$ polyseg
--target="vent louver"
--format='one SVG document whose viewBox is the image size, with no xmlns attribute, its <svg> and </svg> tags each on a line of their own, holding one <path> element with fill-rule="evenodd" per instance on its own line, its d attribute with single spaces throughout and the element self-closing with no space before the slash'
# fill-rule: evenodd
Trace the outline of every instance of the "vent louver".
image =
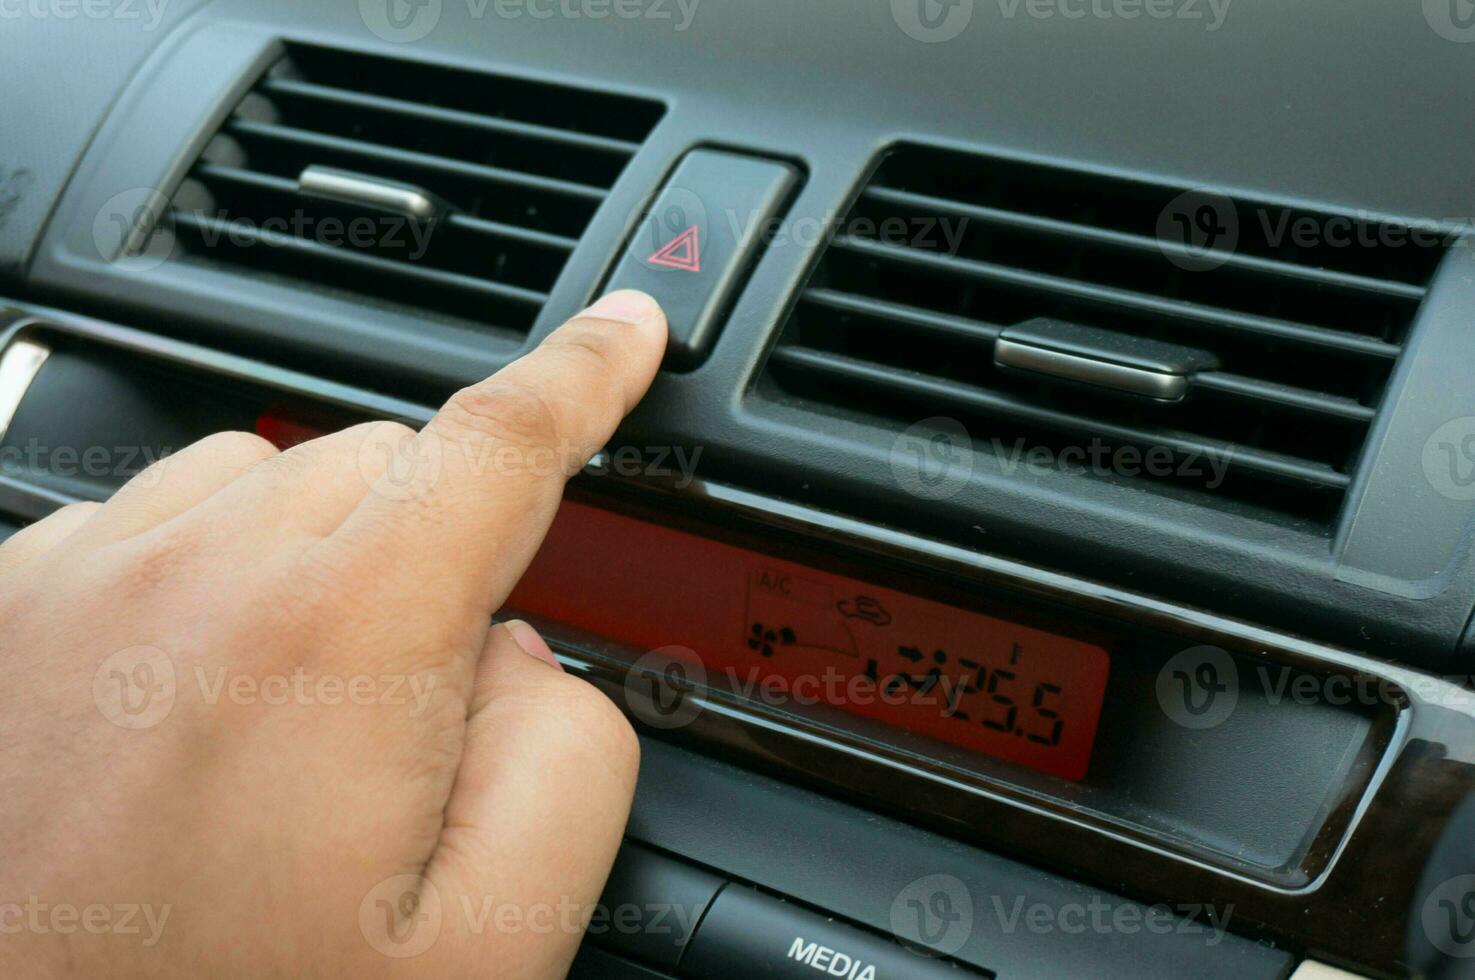
<svg viewBox="0 0 1475 980">
<path fill-rule="evenodd" d="M 592 215 L 664 110 L 655 102 L 293 43 L 227 119 L 179 189 L 161 226 L 193 260 L 261 269 L 359 299 L 370 298 L 521 333 L 529 328 Z M 303 174 L 328 174 L 347 194 L 324 194 Z M 436 206 L 432 218 L 393 205 L 406 196 Z"/>
<path fill-rule="evenodd" d="M 769 360 L 760 390 L 771 397 L 902 425 L 932 415 L 964 420 L 976 449 L 1013 454 L 1042 447 L 1063 464 L 1067 447 L 1108 455 L 1125 446 L 1158 453 L 1159 467 L 1134 466 L 1134 477 L 1151 468 L 1159 486 L 1188 483 L 1193 499 L 1234 500 L 1282 513 L 1328 519 L 1343 495 L 1407 330 L 1443 248 L 1437 238 L 1358 219 L 1253 204 L 1123 179 L 927 148 L 906 147 L 889 154 L 863 191 L 799 300 Z M 1150 368 L 1180 364 L 1181 376 L 1128 370 L 1124 387 L 1169 391 L 1168 398 L 1135 397 L 1091 376 L 1120 351 L 1146 350 Z M 1119 467 L 1076 466 L 1072 471 L 1120 476 Z M 1063 359 L 1040 344 L 1078 352 Z"/>
</svg>

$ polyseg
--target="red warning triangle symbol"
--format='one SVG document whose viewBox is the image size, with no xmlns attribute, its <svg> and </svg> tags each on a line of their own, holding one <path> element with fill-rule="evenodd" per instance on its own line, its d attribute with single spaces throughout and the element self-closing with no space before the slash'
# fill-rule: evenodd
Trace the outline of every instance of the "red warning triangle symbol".
<svg viewBox="0 0 1475 980">
<path fill-rule="evenodd" d="M 664 245 L 647 259 L 648 263 L 691 272 L 700 272 L 700 247 L 698 225 L 692 225 Z"/>
</svg>

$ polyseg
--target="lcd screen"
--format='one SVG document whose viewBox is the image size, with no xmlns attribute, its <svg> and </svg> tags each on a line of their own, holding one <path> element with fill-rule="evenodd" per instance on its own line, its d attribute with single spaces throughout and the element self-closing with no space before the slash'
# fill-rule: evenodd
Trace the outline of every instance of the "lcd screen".
<svg viewBox="0 0 1475 980">
<path fill-rule="evenodd" d="M 642 649 L 683 650 L 707 678 L 762 702 L 781 705 L 820 702 L 931 738 L 1067 779 L 1081 779 L 1087 771 L 1106 687 L 1110 656 L 1102 647 L 588 505 L 566 500 L 540 552 L 508 603 L 511 607 Z"/>
</svg>

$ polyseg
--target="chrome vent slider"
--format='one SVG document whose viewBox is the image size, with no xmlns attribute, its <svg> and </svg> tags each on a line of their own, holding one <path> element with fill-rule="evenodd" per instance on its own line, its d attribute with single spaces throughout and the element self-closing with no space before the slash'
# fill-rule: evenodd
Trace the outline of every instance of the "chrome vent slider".
<svg viewBox="0 0 1475 980">
<path fill-rule="evenodd" d="M 21 335 L 16 337 L 0 351 L 0 438 L 4 437 L 32 382 L 41 370 L 50 354 L 50 347 L 38 341 Z"/>
<path fill-rule="evenodd" d="M 1189 391 L 1191 379 L 1198 372 L 1216 370 L 1219 360 L 1210 352 L 1140 336 L 1130 335 L 1042 316 L 1003 329 L 993 347 L 993 361 L 997 368 L 1047 376 L 1053 379 L 1167 403 L 1180 402 Z"/>
<path fill-rule="evenodd" d="M 432 222 L 448 209 L 447 203 L 428 191 L 414 185 L 317 165 L 309 165 L 302 170 L 297 179 L 298 190 L 302 193 L 398 213 L 420 222 Z"/>
</svg>

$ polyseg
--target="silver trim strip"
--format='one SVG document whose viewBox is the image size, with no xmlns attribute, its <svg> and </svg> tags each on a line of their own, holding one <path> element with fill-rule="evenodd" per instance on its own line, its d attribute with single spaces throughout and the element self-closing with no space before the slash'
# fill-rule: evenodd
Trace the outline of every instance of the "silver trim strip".
<svg viewBox="0 0 1475 980">
<path fill-rule="evenodd" d="M 33 340 L 17 339 L 0 352 L 0 440 L 4 437 L 30 385 L 49 356 L 50 348 Z"/>
<path fill-rule="evenodd" d="M 1307 959 L 1303 961 L 1288 980 L 1362 980 L 1363 975 L 1350 972 L 1316 961 Z"/>
<path fill-rule="evenodd" d="M 0 515 L 17 517 L 25 521 L 33 521 L 42 519 L 61 508 L 85 499 L 74 495 L 24 482 L 8 476 L 0 475 Z"/>
<path fill-rule="evenodd" d="M 401 213 L 418 220 L 427 221 L 434 219 L 440 209 L 435 197 L 427 191 L 412 185 L 378 179 L 332 168 L 311 165 L 305 168 L 298 177 L 298 189 L 304 193 L 344 200 Z"/>
<path fill-rule="evenodd" d="M 1182 375 L 1156 372 L 1019 342 L 1001 337 L 994 344 L 994 363 L 1001 367 L 1049 375 L 1070 381 L 1098 386 L 1168 402 L 1181 401 L 1188 391 L 1188 379 Z"/>
</svg>

